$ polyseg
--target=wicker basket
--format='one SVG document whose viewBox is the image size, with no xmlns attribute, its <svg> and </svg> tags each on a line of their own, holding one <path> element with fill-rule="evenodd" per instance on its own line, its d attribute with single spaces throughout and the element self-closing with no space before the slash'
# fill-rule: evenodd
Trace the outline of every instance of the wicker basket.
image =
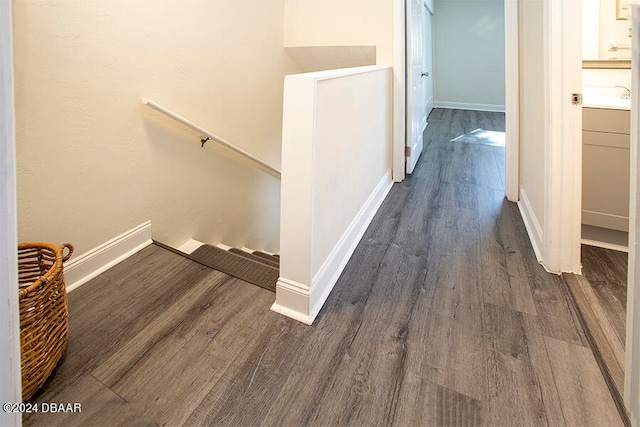
<svg viewBox="0 0 640 427">
<path fill-rule="evenodd" d="M 38 242 L 36 243 L 22 243 L 18 247 L 19 295 L 21 350 L 22 385 L 22 398 L 26 401 L 42 386 L 57 364 L 66 347 L 68 329 L 66 289 L 63 272 L 63 262 L 70 258 L 74 247 L 69 243 L 65 243 L 60 246 Z M 65 257 L 64 253 L 65 247 L 69 252 Z"/>
</svg>

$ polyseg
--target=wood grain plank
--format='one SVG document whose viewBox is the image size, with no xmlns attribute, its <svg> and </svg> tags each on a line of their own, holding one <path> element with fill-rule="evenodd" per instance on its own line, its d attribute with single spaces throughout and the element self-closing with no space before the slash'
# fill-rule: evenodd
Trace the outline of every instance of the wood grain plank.
<svg viewBox="0 0 640 427">
<path fill-rule="evenodd" d="M 608 319 L 608 323 L 612 325 L 618 340 L 624 344 L 626 337 L 626 310 L 627 300 L 626 295 L 628 259 L 627 254 L 623 252 L 583 245 L 582 252 L 583 273 L 598 299 L 598 304 L 602 309 L 604 314 Z"/>
<path fill-rule="evenodd" d="M 541 330 L 544 335 L 585 347 L 589 346 L 569 295 L 566 292 L 560 276 L 546 272 L 542 266 L 538 264 L 516 204 L 508 203 L 507 207 L 511 212 L 514 220 L 516 243 L 523 255 L 521 264 L 524 269 L 524 276 L 531 289 Z"/>
<path fill-rule="evenodd" d="M 486 324 L 486 334 L 488 341 L 488 394 L 485 415 L 488 425 L 520 425 L 525 424 L 548 425 L 561 425 L 565 423 L 558 400 L 558 394 L 550 367 L 543 337 L 540 333 L 536 317 L 491 304 L 485 304 Z"/>
<path fill-rule="evenodd" d="M 518 232 L 514 224 L 512 213 L 502 191 L 487 189 L 479 189 L 480 219 L 482 225 L 481 242 L 482 247 L 481 258 L 483 285 L 483 298 L 485 302 L 503 306 L 515 310 L 536 315 L 536 308 L 532 291 L 526 272 L 524 259 L 525 255 L 519 246 L 521 242 L 516 236 Z"/>
<path fill-rule="evenodd" d="M 221 308 L 214 307 L 215 300 L 221 293 L 220 286 L 231 280 L 227 275 L 211 270 L 211 274 L 194 286 L 187 292 L 176 295 L 176 299 L 170 307 L 139 333 L 115 354 L 100 364 L 92 371 L 92 375 L 105 384 L 118 392 L 136 394 L 149 378 L 149 372 L 161 372 L 164 365 L 196 334 L 200 332 L 196 326 L 202 318 Z M 247 295 L 243 294 L 243 300 L 248 300 Z M 153 355 L 162 355 L 154 359 Z"/>
<path fill-rule="evenodd" d="M 54 403 L 80 403 L 80 412 L 45 412 L 40 401 L 40 410 L 23 417 L 23 426 L 90 426 L 110 426 L 114 425 L 133 426 L 158 426 L 153 420 L 142 415 L 136 406 L 119 396 L 90 375 L 82 375 L 72 386 L 66 388 L 56 395 L 56 400 L 47 402 L 47 404 Z"/>
<path fill-rule="evenodd" d="M 60 363 L 49 380 L 46 388 L 42 389 L 33 397 L 33 401 L 52 401 L 56 399 L 56 393 L 75 382 L 79 377 L 88 372 L 123 346 L 170 306 L 176 291 L 176 283 L 180 284 L 181 291 L 186 292 L 196 283 L 211 272 L 211 270 L 186 260 L 156 246 L 152 245 L 97 277 L 68 295 L 69 313 L 69 339 L 67 349 Z"/>
<path fill-rule="evenodd" d="M 550 356 L 550 360 L 563 412 L 567 425 L 586 425 L 619 426 L 624 425 L 612 397 L 607 388 L 592 352 L 587 348 L 549 337 L 545 337 L 545 342 Z"/>
<path fill-rule="evenodd" d="M 431 117 L 424 153 L 413 175 L 394 186 L 369 227 L 313 326 L 306 326 L 268 311 L 273 294 L 238 280 L 228 278 L 158 247 L 144 251 L 77 291 L 82 297 L 69 302 L 77 323 L 73 347 L 79 354 L 69 354 L 43 395 L 49 400 L 58 397 L 94 406 L 82 419 L 82 424 L 235 425 L 568 425 L 606 419 L 577 414 L 595 399 L 606 400 L 608 392 L 598 371 L 565 365 L 589 359 L 582 329 L 558 276 L 547 274 L 537 263 L 516 206 L 503 200 L 498 148 L 450 141 L 475 129 L 505 124 L 501 114 L 436 109 Z M 610 411 L 608 404 L 597 403 L 594 409 Z M 24 425 L 43 425 L 43 419 L 33 419 Z M 578 393 L 574 390 L 589 386 L 595 390 Z M 574 375 L 589 375 L 582 383 Z M 480 170 L 493 161 L 490 171 Z M 91 377 L 93 371 L 105 384 Z"/>
<path fill-rule="evenodd" d="M 624 393 L 624 379 L 625 353 L 624 344 L 620 341 L 601 304 L 586 277 L 570 274 L 563 274 L 564 279 L 573 294 L 587 328 L 593 339 L 593 344 L 596 348 L 597 356 L 601 358 L 602 365 L 617 391 L 620 399 Z"/>
</svg>

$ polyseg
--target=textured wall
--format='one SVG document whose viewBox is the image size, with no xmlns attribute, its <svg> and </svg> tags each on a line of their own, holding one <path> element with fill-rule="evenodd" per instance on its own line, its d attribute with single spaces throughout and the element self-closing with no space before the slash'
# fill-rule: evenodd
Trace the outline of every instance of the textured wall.
<svg viewBox="0 0 640 427">
<path fill-rule="evenodd" d="M 189 0 L 178 2 L 111 0 L 15 0 L 14 5 L 19 225 L 19 240 L 72 241 L 80 254 L 150 219 L 155 239 L 177 246 L 188 238 L 275 250 L 279 240 L 279 182 L 242 159 L 219 148 L 199 148 L 198 135 L 142 106 L 139 98 L 148 97 L 273 164 L 280 163 L 283 76 L 301 71 L 283 48 L 284 0 L 215 0 Z"/>
</svg>

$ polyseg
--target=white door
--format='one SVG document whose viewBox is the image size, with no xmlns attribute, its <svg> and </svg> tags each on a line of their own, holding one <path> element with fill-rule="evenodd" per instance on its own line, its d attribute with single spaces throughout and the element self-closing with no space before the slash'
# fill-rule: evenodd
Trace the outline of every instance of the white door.
<svg viewBox="0 0 640 427">
<path fill-rule="evenodd" d="M 427 38 L 427 11 L 422 0 L 407 0 L 407 9 L 406 13 L 408 24 L 406 52 L 407 52 L 407 109 L 406 172 L 410 174 L 414 169 L 423 148 L 423 135 L 427 122 L 427 109 L 426 102 L 427 98 L 425 78 L 431 79 L 431 72 L 428 68 L 426 57 L 426 43 L 431 41 L 431 37 Z"/>
<path fill-rule="evenodd" d="M 434 96 L 433 73 L 433 49 L 432 24 L 433 14 L 425 3 L 425 34 L 426 36 L 424 45 L 425 53 L 425 65 L 426 75 L 423 75 L 423 83 L 425 86 L 426 108 L 425 114 L 427 121 L 430 114 L 434 107 Z"/>
</svg>

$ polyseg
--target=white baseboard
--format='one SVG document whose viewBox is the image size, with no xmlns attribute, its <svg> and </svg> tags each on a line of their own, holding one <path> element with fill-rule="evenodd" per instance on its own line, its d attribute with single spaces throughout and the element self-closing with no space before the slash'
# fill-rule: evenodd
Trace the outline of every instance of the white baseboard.
<svg viewBox="0 0 640 427">
<path fill-rule="evenodd" d="M 68 292 L 73 290 L 152 243 L 151 234 L 151 222 L 148 221 L 77 257 L 74 257 L 64 265 L 64 273 Z"/>
<path fill-rule="evenodd" d="M 520 200 L 517 204 L 519 208 L 524 223 L 535 253 L 538 262 L 542 262 L 543 232 L 541 227 L 535 215 L 525 191 L 521 187 L 520 192 Z"/>
<path fill-rule="evenodd" d="M 271 308 L 274 311 L 307 324 L 312 324 L 352 255 L 365 232 L 393 185 L 391 170 L 388 170 L 356 215 L 347 229 L 338 241 L 311 281 L 309 286 L 281 277 L 276 286 L 277 299 Z"/>
<path fill-rule="evenodd" d="M 589 239 L 583 238 L 581 240 L 581 244 L 608 249 L 628 253 L 629 251 L 628 246 L 619 245 L 612 243 Z"/>
<path fill-rule="evenodd" d="M 434 101 L 434 108 L 460 109 L 465 110 L 483 111 L 494 112 L 505 112 L 506 110 L 505 105 L 484 104 L 472 103 L 451 102 L 443 101 Z"/>
<path fill-rule="evenodd" d="M 280 277 L 276 285 L 277 301 L 271 306 L 271 310 L 288 317 L 306 324 L 311 325 L 314 319 L 309 316 L 309 287 L 303 284 Z"/>
</svg>

